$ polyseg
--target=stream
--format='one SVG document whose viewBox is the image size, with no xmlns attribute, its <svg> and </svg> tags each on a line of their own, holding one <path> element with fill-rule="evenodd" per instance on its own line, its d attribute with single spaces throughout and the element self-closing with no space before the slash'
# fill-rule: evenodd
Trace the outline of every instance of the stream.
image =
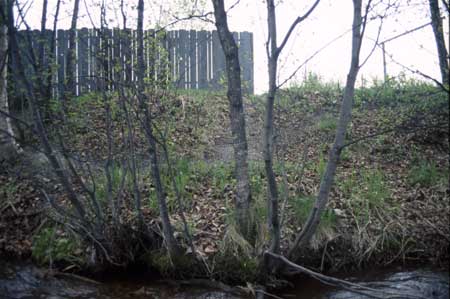
<svg viewBox="0 0 450 299">
<path fill-rule="evenodd" d="M 106 277 L 98 284 L 69 276 L 48 276 L 46 271 L 29 263 L 0 260 L 0 298 L 40 298 L 53 299 L 70 298 L 89 299 L 97 298 L 112 299 L 119 298 L 182 299 L 212 299 L 239 298 L 218 290 L 192 287 L 178 287 L 174 285 L 169 285 L 150 276 L 144 275 L 131 277 L 123 274 Z M 384 299 L 389 297 L 385 295 L 380 295 L 382 290 L 401 295 L 394 298 L 416 298 L 445 299 L 449 298 L 449 273 L 435 270 L 417 269 L 410 270 L 400 269 L 367 271 L 350 276 L 343 276 L 338 278 L 360 283 L 378 291 L 372 294 Z M 303 277 L 293 282 L 294 288 L 277 291 L 276 295 L 282 298 L 339 299 L 359 298 L 364 299 L 369 297 L 344 290 L 331 287 L 312 279 Z"/>
</svg>

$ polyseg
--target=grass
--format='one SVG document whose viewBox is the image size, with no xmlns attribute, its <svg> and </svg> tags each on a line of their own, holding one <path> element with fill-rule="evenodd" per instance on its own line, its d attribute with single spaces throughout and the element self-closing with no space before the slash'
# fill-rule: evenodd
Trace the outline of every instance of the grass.
<svg viewBox="0 0 450 299">
<path fill-rule="evenodd" d="M 235 180 L 233 176 L 234 165 L 231 163 L 220 162 L 210 163 L 200 160 L 192 160 L 185 158 L 181 158 L 173 162 L 173 169 L 175 176 L 176 187 L 182 198 L 184 206 L 188 206 L 191 202 L 192 195 L 192 191 L 197 189 L 201 186 L 209 186 L 213 196 L 219 198 L 224 197 L 224 193 L 228 188 L 233 189 L 235 184 Z M 167 197 L 167 204 L 170 212 L 174 212 L 178 207 L 176 200 L 176 191 L 172 183 L 171 175 L 168 170 L 167 165 L 162 165 L 161 170 L 161 176 Z M 154 187 L 150 189 L 149 207 L 157 213 L 159 213 Z"/>
<path fill-rule="evenodd" d="M 293 218 L 297 226 L 298 227 L 303 226 L 307 219 L 314 205 L 316 198 L 313 196 L 302 196 L 291 199 L 291 204 L 293 208 L 294 217 Z M 337 218 L 334 212 L 330 209 L 326 209 L 322 214 L 319 226 L 319 235 L 321 231 L 328 230 L 333 228 L 336 224 Z"/>
<path fill-rule="evenodd" d="M 364 194 L 369 206 L 382 207 L 385 200 L 389 198 L 391 194 L 389 189 L 386 184 L 384 176 L 381 170 L 377 169 L 366 171 L 362 172 L 363 186 L 363 190 L 359 190 L 359 192 L 362 196 Z"/>
<path fill-rule="evenodd" d="M 336 229 L 338 222 L 338 218 L 333 209 L 326 208 L 320 216 L 320 221 L 318 226 L 311 240 L 311 248 L 317 249 L 323 246 L 326 242 L 335 238 L 336 234 Z M 303 227 L 305 224 L 312 210 L 316 200 L 315 196 L 299 196 L 290 198 L 290 204 L 292 208 L 292 212 L 291 221 L 295 228 Z"/>
<path fill-rule="evenodd" d="M 128 188 L 128 190 L 131 190 L 131 178 L 125 174 L 125 170 L 117 164 L 113 164 L 111 168 L 111 177 L 112 197 L 119 191 L 123 177 L 125 176 L 125 188 Z M 102 202 L 106 202 L 108 194 L 108 181 L 105 173 L 99 176 L 95 181 L 95 192 L 96 198 Z"/>
<path fill-rule="evenodd" d="M 5 195 L 5 199 L 9 201 L 11 201 L 16 193 L 17 193 L 18 187 L 16 183 L 17 182 L 9 182 L 0 187 L 0 193 L 2 193 Z"/>
<path fill-rule="evenodd" d="M 415 104 L 416 108 L 423 109 L 431 108 L 432 107 L 440 102 L 445 101 L 446 97 L 443 91 L 438 89 L 433 85 L 427 82 L 411 79 L 404 76 L 400 76 L 396 78 L 390 78 L 386 82 L 375 78 L 368 87 L 360 87 L 355 90 L 355 106 L 360 107 L 366 104 L 374 104 L 380 106 L 398 106 L 406 104 Z"/>
<path fill-rule="evenodd" d="M 359 172 L 354 171 L 344 179 L 338 182 L 338 187 L 343 194 L 349 209 L 348 212 L 353 216 L 360 226 L 370 221 L 371 218 L 377 209 L 385 211 L 395 209 L 395 205 L 391 202 L 387 202 L 391 196 L 391 191 L 386 181 L 382 170 L 378 169 L 364 169 Z"/>
<path fill-rule="evenodd" d="M 58 262 L 68 262 L 77 264 L 81 262 L 81 258 L 77 257 L 74 253 L 78 247 L 78 241 L 67 235 L 65 236 L 61 235 L 58 227 L 47 227 L 40 230 L 33 238 L 32 256 L 38 263 L 43 264 Z"/>
<path fill-rule="evenodd" d="M 319 178 L 322 178 L 324 174 L 326 169 L 327 163 L 324 156 L 323 151 L 321 151 L 320 154 L 319 159 L 317 163 L 314 167 L 317 174 Z"/>
<path fill-rule="evenodd" d="M 324 115 L 326 116 L 322 117 L 317 125 L 317 126 L 320 131 L 327 132 L 332 132 L 336 130 L 337 126 L 337 120 L 334 116 L 330 115 Z"/>
<path fill-rule="evenodd" d="M 434 161 L 420 160 L 417 165 L 413 166 L 409 172 L 408 177 L 408 181 L 410 185 L 414 186 L 418 185 L 424 187 L 429 187 L 439 183 L 447 178 L 448 183 L 448 172 L 440 172 Z"/>
</svg>

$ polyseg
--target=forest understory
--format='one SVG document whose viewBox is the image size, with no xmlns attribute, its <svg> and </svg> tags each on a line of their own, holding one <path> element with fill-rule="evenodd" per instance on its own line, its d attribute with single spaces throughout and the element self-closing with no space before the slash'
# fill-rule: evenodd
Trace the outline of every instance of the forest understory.
<svg viewBox="0 0 450 299">
<path fill-rule="evenodd" d="M 135 195 L 126 165 L 127 123 L 113 94 L 110 98 L 112 140 L 108 141 L 108 129 L 103 98 L 95 93 L 71 99 L 64 122 L 51 124 L 49 134 L 56 144 L 60 133 L 66 142 L 59 150 L 66 153 L 75 165 L 88 165 L 90 175 L 82 179 L 94 186 L 95 192 L 102 204 L 106 201 L 108 190 L 105 165 L 109 159 L 114 161 L 111 173 L 111 191 L 121 198 L 119 229 L 112 220 L 111 211 L 105 209 L 106 226 L 104 230 L 112 249 L 111 263 L 99 259 L 92 245 L 82 240 L 52 206 L 56 204 L 70 210 L 71 205 L 62 187 L 55 177 L 37 142 L 28 142 L 19 161 L 3 161 L 0 174 L 0 255 L 26 259 L 30 258 L 39 264 L 70 272 L 95 271 L 132 265 L 145 265 L 164 276 L 174 278 L 206 277 L 231 283 L 260 281 L 258 265 L 268 237 L 267 222 L 266 181 L 262 156 L 262 135 L 264 108 L 264 96 L 249 96 L 244 99 L 248 138 L 253 220 L 256 224 L 254 242 L 247 242 L 236 230 L 233 216 L 236 182 L 233 175 L 233 149 L 229 126 L 228 101 L 222 93 L 175 91 L 168 97 L 151 96 L 160 136 L 165 142 L 169 160 L 163 151 L 159 152 L 162 178 L 175 237 L 183 251 L 181 261 L 172 261 L 165 253 L 160 219 L 149 168 L 145 135 L 135 118 L 132 127 L 140 195 L 145 229 L 151 231 L 152 239 L 145 237 L 133 204 Z M 432 87 L 412 81 L 398 82 L 394 81 L 389 87 L 382 84 L 357 89 L 352 122 L 347 134 L 348 145 L 342 153 L 330 199 L 310 247 L 301 252 L 296 262 L 317 271 L 330 273 L 377 265 L 381 267 L 396 264 L 429 264 L 448 269 L 449 247 L 449 168 L 448 113 L 446 95 Z M 286 250 L 304 224 L 313 205 L 326 164 L 327 153 L 333 141 L 342 90 L 336 84 L 326 84 L 311 78 L 301 86 L 280 91 L 276 105 L 274 166 L 280 194 L 280 221 L 282 225 L 281 251 Z M 193 242 L 196 259 L 187 259 L 194 254 L 185 233 L 177 197 L 181 199 L 187 226 Z M 83 194 L 82 186 L 72 177 L 77 193 Z"/>
</svg>

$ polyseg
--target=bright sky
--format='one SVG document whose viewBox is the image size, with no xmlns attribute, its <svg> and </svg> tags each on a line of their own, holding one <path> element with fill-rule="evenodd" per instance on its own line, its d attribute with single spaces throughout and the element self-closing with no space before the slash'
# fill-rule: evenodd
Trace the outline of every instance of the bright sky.
<svg viewBox="0 0 450 299">
<path fill-rule="evenodd" d="M 300 84 L 307 72 L 317 73 L 324 81 L 337 81 L 344 83 L 349 68 L 351 37 L 350 33 L 353 9 L 351 0 L 322 0 L 308 19 L 300 24 L 283 51 L 279 65 L 279 82 L 283 82 L 300 66 L 304 64 L 295 77 L 286 84 Z M 422 72 L 436 79 L 440 78 L 437 52 L 431 25 L 420 30 L 397 39 L 386 44 L 388 75 L 396 76 L 403 71 L 408 76 L 412 76 L 411 72 L 405 70 L 400 64 Z M 264 0 L 226 1 L 227 7 L 234 6 L 229 12 L 229 23 L 232 31 L 249 31 L 254 33 L 254 57 L 255 93 L 261 93 L 267 90 L 267 65 L 265 43 L 267 38 L 266 9 Z M 384 40 L 411 29 L 430 22 L 428 0 L 397 0 L 400 5 L 399 11 L 385 19 L 379 39 Z M 145 0 L 146 12 L 146 25 L 149 29 L 157 23 L 163 24 L 173 22 L 173 15 L 185 16 L 194 2 L 205 3 L 205 12 L 211 9 L 210 0 Z M 314 1 L 310 0 L 279 0 L 277 4 L 278 38 L 279 44 L 293 20 L 298 16 L 304 14 Z M 370 81 L 374 78 L 382 79 L 383 75 L 382 51 L 377 47 L 360 72 L 360 78 Z M 79 27 L 92 27 L 89 14 L 98 27 L 101 0 L 81 0 Z M 376 20 L 369 23 L 361 55 L 361 61 L 364 61 L 374 44 L 372 40 L 376 39 L 380 21 Z M 122 26 L 122 18 L 119 8 L 120 0 L 105 0 L 108 4 L 108 17 L 109 27 Z M 42 0 L 34 0 L 27 13 L 27 22 L 36 29 L 40 26 Z M 70 19 L 73 1 L 65 0 L 62 8 L 59 23 L 60 28 L 70 27 Z M 124 0 L 127 10 L 129 27 L 135 26 L 137 0 Z M 47 28 L 52 26 L 54 10 L 57 0 L 48 0 L 50 13 Z M 198 22 L 189 21 L 176 26 L 186 28 L 199 26 Z M 448 42 L 448 14 L 444 21 L 445 34 Z M 209 29 L 214 29 L 213 24 L 203 24 L 199 25 Z M 307 59 L 318 51 L 320 52 L 305 64 Z M 20 0 L 22 4 L 32 1 Z M 374 4 L 381 1 L 373 0 Z"/>
</svg>

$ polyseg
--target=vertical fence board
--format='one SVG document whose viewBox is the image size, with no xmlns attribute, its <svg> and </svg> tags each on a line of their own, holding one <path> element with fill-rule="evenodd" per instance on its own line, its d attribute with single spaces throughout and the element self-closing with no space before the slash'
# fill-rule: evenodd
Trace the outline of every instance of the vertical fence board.
<svg viewBox="0 0 450 299">
<path fill-rule="evenodd" d="M 168 71 L 168 75 L 170 80 L 173 81 L 174 79 L 174 74 L 173 69 L 174 63 L 173 44 L 173 31 L 168 31 L 167 34 L 166 40 L 167 46 L 166 46 L 167 51 Z"/>
<path fill-rule="evenodd" d="M 198 88 L 201 89 L 205 89 L 207 88 L 208 76 L 208 70 L 207 72 L 208 64 L 207 45 L 208 39 L 208 35 L 206 31 L 200 31 L 197 33 L 198 51 L 198 58 L 197 62 L 198 64 Z"/>
<path fill-rule="evenodd" d="M 58 96 L 61 97 L 63 96 L 65 91 L 64 86 L 65 88 L 65 67 L 66 61 L 67 45 L 66 32 L 63 30 L 58 30 L 57 33 L 57 49 L 58 77 L 57 75 L 58 81 Z"/>
<path fill-rule="evenodd" d="M 82 94 L 88 92 L 87 84 L 88 68 L 88 40 L 88 28 L 83 28 L 78 31 L 78 37 L 77 41 L 78 47 L 78 59 L 77 63 L 78 71 L 78 88 L 79 94 Z"/>
<path fill-rule="evenodd" d="M 168 47 L 167 32 L 161 32 L 159 33 L 158 34 L 158 48 L 157 55 L 155 59 L 158 61 L 157 70 L 157 77 L 156 79 L 160 82 L 164 82 L 168 79 L 170 65 L 169 60 L 169 54 Z"/>
<path fill-rule="evenodd" d="M 131 33 L 131 29 L 127 29 L 123 31 L 121 47 L 122 51 L 122 56 L 125 73 L 124 76 L 124 81 L 129 83 L 132 79 L 132 54 Z"/>
<path fill-rule="evenodd" d="M 178 41 L 179 47 L 178 63 L 179 67 L 179 81 L 178 87 L 184 89 L 186 88 L 186 84 L 188 72 L 186 65 L 187 67 L 188 50 L 187 46 L 189 35 L 188 31 L 184 30 L 180 30 L 179 33 L 179 43 Z"/>
<path fill-rule="evenodd" d="M 148 49 L 148 70 L 149 74 L 148 76 L 149 80 L 153 83 L 155 81 L 156 77 L 156 66 L 155 68 L 158 43 L 155 31 L 153 30 L 148 30 L 147 51 Z"/>
<path fill-rule="evenodd" d="M 190 84 L 189 88 L 192 89 L 197 89 L 197 64 L 198 66 L 197 59 L 197 33 L 194 29 L 189 32 L 190 36 L 189 45 L 189 61 L 190 77 L 189 75 L 190 80 Z"/>
<path fill-rule="evenodd" d="M 56 46 L 54 46 L 52 50 L 51 45 L 51 41 L 53 37 L 53 31 L 49 30 L 46 30 L 41 38 L 43 39 L 44 43 L 44 52 L 43 63 L 42 68 L 44 73 L 44 77 L 41 79 L 45 81 L 45 87 L 47 87 L 47 83 L 51 84 L 51 94 L 52 96 L 56 96 L 56 94 L 54 88 L 54 84 L 56 76 L 55 71 L 54 73 L 53 68 L 49 68 L 51 65 L 52 67 L 55 62 Z M 50 82 L 46 82 L 49 75 L 51 76 L 50 81 Z"/>
<path fill-rule="evenodd" d="M 241 65 L 242 71 L 242 75 L 244 86 L 244 91 L 249 94 L 253 94 L 254 90 L 254 84 L 253 61 L 253 34 L 249 32 L 241 32 L 240 35 L 239 45 L 240 43 L 239 52 L 239 57 Z"/>
<path fill-rule="evenodd" d="M 212 54 L 213 68 L 212 87 L 215 89 L 221 89 L 223 88 L 222 83 L 223 76 L 225 73 L 225 57 L 222 49 L 217 31 L 213 31 L 212 36 Z"/>
<path fill-rule="evenodd" d="M 114 28 L 113 31 L 113 59 L 112 63 L 113 73 L 114 84 L 121 84 L 121 83 L 123 79 L 123 71 L 121 55 L 121 30 L 118 28 Z M 114 90 L 117 90 L 117 86 L 115 86 Z"/>
<path fill-rule="evenodd" d="M 173 66 L 172 64 L 173 72 L 173 77 L 172 79 L 176 85 L 179 79 L 179 43 L 177 42 L 179 37 L 179 31 L 173 31 L 172 39 L 173 55 Z"/>
<path fill-rule="evenodd" d="M 93 91 L 98 91 L 100 87 L 99 82 L 100 80 L 99 76 L 101 73 L 101 57 L 99 57 L 101 53 L 100 34 L 99 30 L 95 29 L 94 31 L 93 29 L 93 34 L 91 39 L 92 43 L 91 52 L 91 59 L 92 65 L 91 74 L 92 78 L 91 82 L 92 82 Z"/>
<path fill-rule="evenodd" d="M 111 91 L 114 90 L 113 81 L 113 46 L 114 48 L 113 41 L 112 30 L 110 29 L 105 29 L 105 48 L 106 46 L 105 53 L 105 57 L 106 61 L 105 62 L 106 70 L 105 79 L 107 80 L 106 85 L 107 89 Z"/>
</svg>

